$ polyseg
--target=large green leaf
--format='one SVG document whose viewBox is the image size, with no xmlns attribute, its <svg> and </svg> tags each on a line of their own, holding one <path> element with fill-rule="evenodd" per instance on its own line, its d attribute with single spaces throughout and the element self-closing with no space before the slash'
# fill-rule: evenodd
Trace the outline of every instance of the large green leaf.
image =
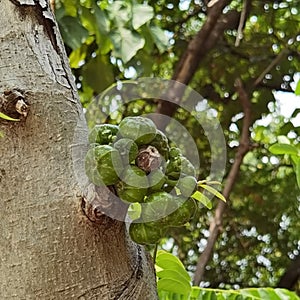
<svg viewBox="0 0 300 300">
<path fill-rule="evenodd" d="M 287 144 L 279 143 L 277 143 L 271 146 L 270 145 L 269 151 L 274 154 L 285 154 L 294 155 L 298 155 L 298 150 L 295 146 Z"/>
<path fill-rule="evenodd" d="M 192 280 L 191 279 L 189 275 L 185 269 L 184 266 L 180 260 L 175 256 L 167 252 L 161 250 L 159 251 L 158 251 L 156 259 L 156 266 L 157 266 L 161 269 L 158 269 L 158 273 L 161 270 L 167 269 L 168 270 L 172 270 L 179 273 L 188 281 Z"/>
<path fill-rule="evenodd" d="M 123 62 L 126 63 L 136 54 L 139 49 L 143 48 L 145 42 L 144 38 L 137 33 L 124 28 L 119 28 L 119 30 L 115 31 L 110 34 L 111 39 L 114 46 L 113 55 L 122 59 Z"/>
<path fill-rule="evenodd" d="M 103 34 L 108 34 L 110 26 L 110 22 L 105 13 L 100 9 L 98 5 L 94 4 L 93 3 L 93 7 L 95 18 L 96 24 L 99 31 L 100 32 Z"/>
<path fill-rule="evenodd" d="M 190 285 L 188 286 L 186 285 L 181 281 L 177 279 L 173 278 L 162 278 L 157 282 L 157 286 L 159 290 L 161 290 L 168 291 L 173 293 L 175 292 L 178 294 L 187 295 L 189 294 L 191 290 L 191 286 Z"/>
<path fill-rule="evenodd" d="M 98 93 L 104 90 L 105 89 L 114 82 L 114 77 L 112 67 L 108 62 L 106 57 L 99 55 L 94 58 L 90 60 L 87 64 L 84 65 L 83 70 L 83 83 L 86 84 L 94 90 L 93 91 Z"/>
<path fill-rule="evenodd" d="M 127 1 L 113 1 L 107 8 L 109 19 L 115 24 L 113 25 L 119 29 L 117 30 L 124 28 L 130 21 L 132 17 L 131 10 L 131 3 Z"/>
<path fill-rule="evenodd" d="M 156 272 L 157 277 L 162 279 L 165 278 L 177 280 L 181 282 L 182 282 L 183 285 L 190 289 L 191 285 L 190 283 L 190 279 L 191 278 L 187 279 L 186 275 L 183 274 L 177 271 L 170 269 L 164 269 Z"/>
<path fill-rule="evenodd" d="M 235 290 L 230 290 L 210 289 L 197 287 L 193 286 L 189 299 L 190 300 L 217 300 L 221 299 L 236 300 L 299 300 L 300 298 L 294 293 L 290 291 L 283 289 L 261 288 L 254 288 Z"/>
<path fill-rule="evenodd" d="M 134 3 L 132 9 L 132 25 L 135 30 L 136 30 L 153 18 L 154 14 L 153 8 L 151 6 L 138 4 Z"/>
<path fill-rule="evenodd" d="M 85 40 L 88 36 L 88 30 L 83 27 L 78 19 L 74 17 L 70 16 L 65 16 L 59 20 L 59 23 L 60 31 L 62 35 L 64 41 L 68 46 L 74 50 L 80 47 Z"/>
<path fill-rule="evenodd" d="M 162 53 L 168 49 L 169 45 L 169 39 L 163 30 L 159 27 L 155 25 L 150 25 L 149 28 L 151 35 L 160 53 Z"/>
</svg>

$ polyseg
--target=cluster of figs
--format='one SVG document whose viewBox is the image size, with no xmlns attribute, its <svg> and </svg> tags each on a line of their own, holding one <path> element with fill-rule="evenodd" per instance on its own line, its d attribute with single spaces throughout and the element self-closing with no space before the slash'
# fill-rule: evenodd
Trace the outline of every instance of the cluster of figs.
<svg viewBox="0 0 300 300">
<path fill-rule="evenodd" d="M 91 131 L 89 135 L 90 148 L 85 159 L 85 165 L 86 173 L 92 183 L 101 186 L 113 186 L 118 197 L 127 204 L 139 202 L 141 209 L 139 217 L 132 222 L 129 227 L 129 233 L 132 240 L 140 244 L 156 244 L 166 233 L 169 227 L 183 226 L 191 219 L 198 207 L 194 199 L 190 197 L 196 189 L 197 185 L 195 168 L 192 164 L 181 152 L 177 147 L 170 147 L 168 139 L 162 131 L 158 130 L 152 120 L 144 117 L 137 116 L 124 118 L 119 125 L 105 124 L 96 125 Z"/>
</svg>

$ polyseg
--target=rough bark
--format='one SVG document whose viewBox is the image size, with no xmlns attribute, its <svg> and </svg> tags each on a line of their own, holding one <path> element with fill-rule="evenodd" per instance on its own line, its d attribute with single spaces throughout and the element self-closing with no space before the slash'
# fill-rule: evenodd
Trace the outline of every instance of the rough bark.
<svg viewBox="0 0 300 300">
<path fill-rule="evenodd" d="M 106 223 L 101 225 L 91 221 L 82 213 L 81 202 L 85 191 L 75 175 L 72 152 L 78 146 L 82 151 L 82 160 L 84 155 L 85 143 L 80 147 L 76 139 L 86 141 L 87 130 L 73 81 L 57 28 L 45 1 L 36 2 L 28 0 L 12 1 L 0 1 L 1 14 L 0 25 L 0 94 L 15 89 L 21 90 L 29 106 L 28 116 L 19 122 L 0 121 L 0 130 L 4 136 L 0 141 L 0 228 L 0 249 L 1 253 L 0 270 L 0 291 L 1 299 L 102 299 L 157 299 L 153 266 L 143 249 L 128 241 L 124 223 L 108 219 Z M 75 128 L 79 129 L 74 139 Z"/>
<path fill-rule="evenodd" d="M 242 85 L 241 79 L 236 80 L 236 87 L 239 97 L 240 102 L 243 109 L 244 114 L 242 131 L 239 146 L 236 153 L 234 162 L 232 165 L 226 180 L 226 182 L 222 193 L 227 200 L 228 200 L 237 178 L 241 164 L 245 155 L 250 149 L 250 127 L 252 123 L 251 116 L 251 104 L 249 96 Z M 220 201 L 217 206 L 214 216 L 210 223 L 209 232 L 209 236 L 207 240 L 207 244 L 204 250 L 199 257 L 196 268 L 194 276 L 193 285 L 199 285 L 205 272 L 205 268 L 212 255 L 214 246 L 219 235 L 222 229 L 222 225 L 223 215 L 226 208 L 226 204 Z"/>
<path fill-rule="evenodd" d="M 277 286 L 279 288 L 284 288 L 292 290 L 300 279 L 300 256 L 298 256 L 291 264 L 281 278 Z"/>
</svg>

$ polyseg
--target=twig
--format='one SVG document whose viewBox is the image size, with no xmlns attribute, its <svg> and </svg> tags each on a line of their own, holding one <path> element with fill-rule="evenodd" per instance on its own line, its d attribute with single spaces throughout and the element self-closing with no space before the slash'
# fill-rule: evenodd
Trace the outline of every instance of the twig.
<svg viewBox="0 0 300 300">
<path fill-rule="evenodd" d="M 283 56 L 287 54 L 288 53 L 288 49 L 284 48 L 275 58 L 263 71 L 258 77 L 255 81 L 253 85 L 253 87 L 256 87 L 264 78 L 267 73 L 283 58 Z"/>
<path fill-rule="evenodd" d="M 223 190 L 223 194 L 226 199 L 228 204 L 229 197 L 237 178 L 242 161 L 245 155 L 250 149 L 250 138 L 249 129 L 252 123 L 251 118 L 251 105 L 249 97 L 242 84 L 242 80 L 237 79 L 235 83 L 236 90 L 237 90 L 244 114 L 243 125 L 240 141 L 238 149 L 236 153 L 234 162 L 231 168 L 225 185 Z M 214 246 L 222 228 L 221 227 L 223 218 L 223 214 L 227 205 L 221 200 L 216 207 L 214 218 L 210 221 L 209 234 L 206 247 L 200 256 L 198 260 L 193 282 L 195 286 L 198 285 L 202 279 L 206 266 L 212 254 Z"/>
<path fill-rule="evenodd" d="M 248 0 L 244 0 L 243 6 L 239 22 L 237 33 L 235 44 L 235 47 L 238 47 L 243 37 L 243 27 L 245 23 L 246 16 L 248 4 Z"/>
</svg>

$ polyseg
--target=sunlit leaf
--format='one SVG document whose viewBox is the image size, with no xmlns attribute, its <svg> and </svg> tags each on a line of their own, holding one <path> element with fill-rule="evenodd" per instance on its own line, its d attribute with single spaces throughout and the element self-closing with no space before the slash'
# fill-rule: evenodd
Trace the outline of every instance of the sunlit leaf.
<svg viewBox="0 0 300 300">
<path fill-rule="evenodd" d="M 172 278 L 173 279 L 166 278 L 162 278 L 164 279 L 160 279 L 157 283 L 157 288 L 161 290 L 167 290 L 165 291 L 175 292 L 179 294 L 188 295 L 190 292 L 191 288 L 189 285 L 189 287 L 185 285 L 180 281 L 178 279 Z"/>
<path fill-rule="evenodd" d="M 167 49 L 169 45 L 169 39 L 165 33 L 161 28 L 154 25 L 151 25 L 149 28 L 153 39 L 160 53 L 162 53 L 167 50 Z"/>
<path fill-rule="evenodd" d="M 126 63 L 136 54 L 139 49 L 143 48 L 145 42 L 144 38 L 137 33 L 124 28 L 122 28 L 117 31 L 112 32 L 110 35 L 114 48 L 113 55 L 122 59 L 124 63 Z"/>
<path fill-rule="evenodd" d="M 0 112 L 0 118 L 5 119 L 3 120 L 15 121 L 19 121 L 19 119 L 15 119 L 8 116 L 3 113 Z"/>
<path fill-rule="evenodd" d="M 218 198 L 223 201 L 226 202 L 226 200 L 224 196 L 219 192 L 215 189 L 208 185 L 202 184 L 198 184 L 198 186 L 199 186 L 211 193 Z"/>
<path fill-rule="evenodd" d="M 212 203 L 208 197 L 207 197 L 199 191 L 196 191 L 195 193 L 191 195 L 192 198 L 198 201 L 203 205 L 209 209 L 213 208 L 212 207 Z"/>
<path fill-rule="evenodd" d="M 295 93 L 298 97 L 300 94 L 300 80 L 299 78 L 296 86 Z"/>
<path fill-rule="evenodd" d="M 159 250 L 161 251 L 158 251 L 156 259 L 156 265 L 162 269 L 166 269 L 176 271 L 174 272 L 178 272 L 188 281 L 192 280 L 191 279 L 189 275 L 185 269 L 184 266 L 180 260 L 175 256 L 165 251 Z"/>
<path fill-rule="evenodd" d="M 137 29 L 147 22 L 153 18 L 154 14 L 153 8 L 151 6 L 134 3 L 133 5 L 132 12 L 132 25 L 135 30 Z"/>
<path fill-rule="evenodd" d="M 298 154 L 298 150 L 295 146 L 287 144 L 279 143 L 277 143 L 269 147 L 269 151 L 273 154 L 285 154 L 296 155 Z"/>
</svg>

